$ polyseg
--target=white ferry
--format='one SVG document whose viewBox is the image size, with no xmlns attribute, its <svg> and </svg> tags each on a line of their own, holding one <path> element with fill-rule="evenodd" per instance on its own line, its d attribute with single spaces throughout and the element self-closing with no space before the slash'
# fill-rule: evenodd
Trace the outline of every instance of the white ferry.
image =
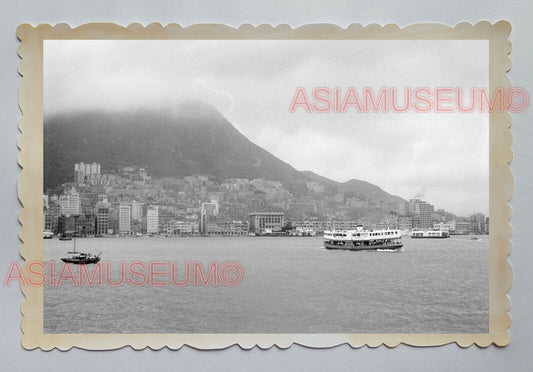
<svg viewBox="0 0 533 372">
<path fill-rule="evenodd" d="M 357 230 L 342 230 L 324 231 L 324 245 L 326 249 L 360 250 L 398 250 L 403 246 L 401 238 L 401 232 L 398 230 L 363 230 L 363 226 L 357 226 Z"/>
<path fill-rule="evenodd" d="M 449 238 L 450 236 L 448 231 L 436 230 L 413 230 L 410 234 L 411 238 Z"/>
</svg>

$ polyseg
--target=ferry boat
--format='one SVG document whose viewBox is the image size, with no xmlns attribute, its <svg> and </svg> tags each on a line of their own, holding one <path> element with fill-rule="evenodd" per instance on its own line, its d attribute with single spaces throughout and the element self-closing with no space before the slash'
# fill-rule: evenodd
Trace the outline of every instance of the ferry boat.
<svg viewBox="0 0 533 372">
<path fill-rule="evenodd" d="M 436 230 L 427 230 L 429 231 L 421 230 L 413 230 L 410 234 L 411 238 L 449 238 L 450 236 L 448 231 Z"/>
<path fill-rule="evenodd" d="M 392 230 L 388 229 L 384 230 L 364 230 L 362 226 L 358 225 L 356 230 L 342 230 L 324 231 L 324 245 L 326 249 L 359 250 L 398 250 L 403 246 L 401 238 L 401 232 L 398 230 Z"/>
</svg>

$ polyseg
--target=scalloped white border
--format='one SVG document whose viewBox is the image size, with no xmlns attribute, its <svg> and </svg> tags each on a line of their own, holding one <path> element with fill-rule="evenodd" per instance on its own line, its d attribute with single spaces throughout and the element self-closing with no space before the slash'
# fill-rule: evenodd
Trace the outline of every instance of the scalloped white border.
<svg viewBox="0 0 533 372">
<path fill-rule="evenodd" d="M 43 261 L 42 227 L 43 223 L 42 203 L 43 147 L 43 65 L 42 56 L 43 40 L 50 39 L 291 39 L 348 39 L 361 40 L 398 39 L 415 40 L 428 39 L 437 40 L 472 39 L 489 41 L 490 55 L 490 92 L 497 87 L 507 88 L 511 86 L 506 74 L 512 65 L 509 56 L 511 45 L 508 39 L 512 27 L 506 20 L 492 24 L 484 21 L 476 24 L 460 23 L 454 27 L 438 24 L 416 24 L 401 28 L 394 24 L 382 26 L 375 24 L 366 25 L 352 24 L 345 29 L 331 24 L 319 24 L 305 25 L 294 29 L 285 23 L 274 27 L 265 23 L 255 27 L 247 23 L 237 28 L 216 24 L 202 24 L 183 27 L 178 24 L 161 25 L 155 22 L 144 27 L 136 22 L 126 27 L 109 23 L 92 23 L 73 28 L 66 24 L 32 26 L 24 23 L 17 28 L 17 36 L 22 41 L 17 51 L 22 60 L 18 69 L 22 77 L 18 98 L 23 115 L 19 122 L 21 133 L 18 142 L 20 151 L 19 163 L 22 168 L 18 184 L 18 194 L 23 207 L 19 215 L 21 226 L 20 237 L 23 242 L 20 253 L 26 261 L 22 271 L 27 273 L 27 261 Z M 167 347 L 171 349 L 178 349 L 185 345 L 200 349 L 219 349 L 238 344 L 243 349 L 273 347 L 287 348 L 294 344 L 318 348 L 332 347 L 346 343 L 355 348 L 365 346 L 376 347 L 383 344 L 393 348 L 401 343 L 416 346 L 433 346 L 455 343 L 464 348 L 475 344 L 483 348 L 491 345 L 506 346 L 510 341 L 509 327 L 511 323 L 507 293 L 512 283 L 512 270 L 507 258 L 511 250 L 510 238 L 512 231 L 509 221 L 512 212 L 508 204 L 513 192 L 513 179 L 508 164 L 512 160 L 511 143 L 511 116 L 505 113 L 490 113 L 490 176 L 489 309 L 489 332 L 485 334 L 43 334 L 43 287 L 21 287 L 26 298 L 22 306 L 22 346 L 27 349 L 49 350 L 55 348 L 65 350 L 75 347 L 94 350 L 106 350 L 130 346 L 135 349 Z"/>
</svg>

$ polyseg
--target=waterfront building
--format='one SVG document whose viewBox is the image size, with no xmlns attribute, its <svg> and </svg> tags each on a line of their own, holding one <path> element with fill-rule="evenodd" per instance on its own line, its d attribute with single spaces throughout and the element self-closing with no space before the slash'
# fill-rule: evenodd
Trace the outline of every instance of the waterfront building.
<svg viewBox="0 0 533 372">
<path fill-rule="evenodd" d="M 168 235 L 194 235 L 199 233 L 198 227 L 198 223 L 191 221 L 184 221 L 172 220 L 166 222 L 163 226 L 164 232 Z"/>
<path fill-rule="evenodd" d="M 411 216 L 411 229 L 428 229 L 432 228 L 433 224 L 434 210 L 434 206 L 427 202 L 420 199 L 414 198 L 405 203 L 400 203 L 398 207 L 398 211 L 401 216 Z"/>
<path fill-rule="evenodd" d="M 454 220 L 455 221 L 443 222 L 435 223 L 433 224 L 433 228 L 436 230 L 447 231 L 451 234 L 455 234 L 456 230 L 456 221 Z"/>
<path fill-rule="evenodd" d="M 95 233 L 98 235 L 104 235 L 108 233 L 110 227 L 109 220 L 110 208 L 110 204 L 105 200 L 97 203 L 96 208 L 96 220 Z"/>
<path fill-rule="evenodd" d="M 420 222 L 420 227 L 426 229 L 428 229 L 432 227 L 432 217 L 434 210 L 434 206 L 426 202 L 422 201 L 415 204 L 415 210 L 414 212 L 419 216 Z"/>
<path fill-rule="evenodd" d="M 120 205 L 119 208 L 119 233 L 122 234 L 130 234 L 131 232 L 131 206 L 129 205 Z"/>
<path fill-rule="evenodd" d="M 60 215 L 60 206 L 54 203 L 50 203 L 48 207 L 43 209 L 44 215 L 44 231 L 49 231 L 54 233 L 58 233 L 58 219 Z"/>
<path fill-rule="evenodd" d="M 205 234 L 208 232 L 207 225 L 210 217 L 214 217 L 218 215 L 218 203 L 213 200 L 209 203 L 202 203 L 201 209 L 200 220 L 200 233 Z"/>
<path fill-rule="evenodd" d="M 147 233 L 150 234 L 158 234 L 159 232 L 159 211 L 157 206 L 149 206 L 147 210 Z"/>
<path fill-rule="evenodd" d="M 460 235 L 466 235 L 470 233 L 470 221 L 456 221 L 455 226 L 456 224 L 455 234 Z"/>
<path fill-rule="evenodd" d="M 82 214 L 77 218 L 75 220 L 75 225 L 74 229 L 75 233 L 81 236 L 95 236 L 95 215 L 91 214 Z"/>
<path fill-rule="evenodd" d="M 336 221 L 332 221 L 332 230 L 354 230 L 357 228 L 358 222 L 354 221 L 346 220 L 334 220 Z"/>
<path fill-rule="evenodd" d="M 285 219 L 283 213 L 275 212 L 258 212 L 249 214 L 249 227 L 250 231 L 256 234 L 264 234 L 277 232 L 281 232 L 285 224 Z"/>
<path fill-rule="evenodd" d="M 61 194 L 59 199 L 60 211 L 61 214 L 67 216 L 80 214 L 80 195 L 73 186 L 71 189 Z"/>
<path fill-rule="evenodd" d="M 222 230 L 224 235 L 244 235 L 248 234 L 249 228 L 249 223 L 246 221 L 227 221 L 223 223 L 222 224 Z"/>
<path fill-rule="evenodd" d="M 236 236 L 243 235 L 247 235 L 249 230 L 249 223 L 240 221 L 228 221 L 220 220 L 218 221 L 208 222 L 206 225 L 206 229 L 205 233 L 211 235 Z"/>
<path fill-rule="evenodd" d="M 135 200 L 133 200 L 131 204 L 131 217 L 133 221 L 142 221 L 143 215 L 143 211 L 144 203 L 139 202 Z"/>
<path fill-rule="evenodd" d="M 485 234 L 486 232 L 486 220 L 485 216 L 481 213 L 477 213 L 471 216 L 470 217 L 470 233 L 473 234 Z"/>
</svg>

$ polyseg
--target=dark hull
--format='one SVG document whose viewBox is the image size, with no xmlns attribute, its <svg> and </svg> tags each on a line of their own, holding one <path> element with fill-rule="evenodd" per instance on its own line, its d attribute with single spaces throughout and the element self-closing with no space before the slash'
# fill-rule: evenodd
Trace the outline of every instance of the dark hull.
<svg viewBox="0 0 533 372">
<path fill-rule="evenodd" d="M 100 261 L 100 257 L 93 257 L 89 258 L 85 258 L 83 259 L 75 258 L 61 258 L 62 261 L 66 263 L 79 264 L 95 264 L 99 262 Z"/>
<path fill-rule="evenodd" d="M 450 238 L 450 236 L 411 236 L 411 238 L 416 239 L 443 239 Z"/>
<path fill-rule="evenodd" d="M 359 251 L 360 250 L 398 250 L 402 248 L 403 244 L 399 243 L 391 244 L 386 244 L 364 245 L 360 245 L 356 246 L 351 243 L 349 243 L 342 245 L 332 244 L 324 241 L 324 246 L 326 249 L 349 250 Z"/>
</svg>

